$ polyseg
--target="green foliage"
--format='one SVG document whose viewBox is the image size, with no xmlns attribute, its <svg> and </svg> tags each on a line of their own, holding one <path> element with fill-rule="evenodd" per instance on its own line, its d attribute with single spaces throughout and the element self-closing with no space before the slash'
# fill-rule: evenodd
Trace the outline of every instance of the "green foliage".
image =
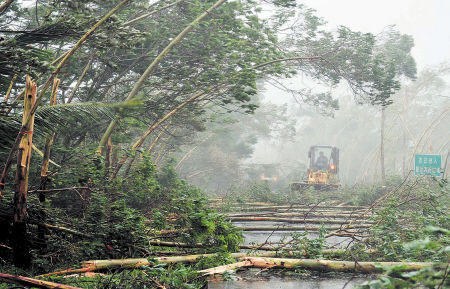
<svg viewBox="0 0 450 289">
<path fill-rule="evenodd" d="M 211 256 L 205 257 L 203 257 L 199 259 L 194 267 L 198 270 L 201 270 L 215 267 L 230 264 L 236 262 L 234 258 L 231 257 L 230 253 L 226 252 L 221 252 L 223 253 L 218 253 Z"/>
<path fill-rule="evenodd" d="M 320 227 L 317 238 L 312 238 L 308 237 L 309 233 L 307 232 L 295 232 L 291 233 L 293 248 L 292 250 L 295 252 L 294 256 L 300 258 L 307 258 L 318 259 L 322 257 L 322 251 L 326 243 L 325 235 L 326 231 L 325 231 L 324 227 Z M 296 255 L 298 251 L 301 255 Z"/>
<path fill-rule="evenodd" d="M 161 286 L 170 289 L 199 289 L 205 287 L 204 279 L 199 277 L 195 269 L 192 267 L 179 264 L 168 266 L 163 264 L 159 264 L 151 267 L 147 266 L 138 269 L 115 272 L 114 271 L 105 276 L 68 278 L 58 276 L 49 278 L 48 280 L 55 282 L 88 289 L 114 289 L 119 288 L 123 289 L 146 288 L 161 288 Z"/>
</svg>

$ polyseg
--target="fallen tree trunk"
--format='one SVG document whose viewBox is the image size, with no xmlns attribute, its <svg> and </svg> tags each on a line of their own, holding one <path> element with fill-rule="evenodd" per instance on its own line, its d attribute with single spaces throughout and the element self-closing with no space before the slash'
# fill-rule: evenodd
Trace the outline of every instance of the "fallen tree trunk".
<svg viewBox="0 0 450 289">
<path fill-rule="evenodd" d="M 270 226 L 272 227 L 264 226 L 253 226 L 251 227 L 236 227 L 243 231 L 318 231 L 322 228 L 320 227 L 309 227 L 305 226 L 301 227 L 297 226 L 288 227 L 280 226 Z M 348 226 L 344 224 L 342 224 L 346 226 L 338 227 L 325 227 L 325 229 L 330 230 L 338 230 L 336 231 L 343 229 L 347 230 L 348 229 L 362 229 L 369 228 L 372 226 L 366 225 L 354 225 Z"/>
<path fill-rule="evenodd" d="M 236 214 L 225 214 L 226 218 L 247 217 L 287 217 L 310 218 L 328 218 L 332 219 L 345 218 L 350 218 L 367 219 L 373 217 L 377 215 L 371 214 L 357 214 L 352 212 L 350 213 L 341 212 L 337 213 L 307 212 L 277 213 L 279 212 L 268 212 L 264 213 L 248 213 L 244 214 L 240 213 Z"/>
<path fill-rule="evenodd" d="M 296 259 L 282 258 L 260 257 L 253 257 L 243 253 L 232 253 L 231 257 L 236 258 L 240 258 L 243 262 L 248 261 L 251 265 L 247 263 L 238 263 L 239 265 L 230 266 L 235 268 L 245 266 L 249 266 L 259 268 L 302 268 L 310 270 L 348 272 L 373 273 L 378 273 L 383 271 L 383 269 L 395 266 L 401 266 L 400 271 L 410 271 L 419 270 L 426 267 L 431 267 L 435 263 L 425 262 L 365 262 L 343 261 L 324 260 L 314 259 Z M 134 268 L 153 265 L 158 261 L 161 263 L 171 264 L 181 262 L 194 262 L 203 257 L 210 257 L 216 254 L 202 254 L 200 255 L 195 255 L 168 257 L 162 257 L 156 258 L 154 263 L 145 258 L 131 259 L 101 260 L 92 260 L 82 262 L 82 268 L 75 269 L 73 268 L 61 271 L 38 276 L 39 277 L 59 275 L 71 273 L 79 273 L 90 272 L 105 269 Z M 220 269 L 216 268 L 207 272 L 219 272 L 225 268 L 222 265 Z M 66 287 L 52 287 L 55 288 L 68 288 Z M 46 288 L 53 288 L 51 287 L 43 287 Z"/>
<path fill-rule="evenodd" d="M 293 251 L 293 247 L 287 247 L 285 243 L 280 243 L 279 246 L 273 246 L 266 244 L 262 244 L 250 245 L 242 244 L 238 247 L 243 250 L 255 250 L 268 251 L 266 252 L 257 254 L 259 255 L 263 254 L 264 256 L 271 257 L 279 255 L 281 251 L 288 251 L 293 253 L 291 254 L 298 254 L 305 255 L 310 254 L 306 251 Z M 186 248 L 202 248 L 206 247 L 205 245 L 200 243 L 192 244 L 183 243 L 175 242 L 171 242 L 156 240 L 152 240 L 148 243 L 153 246 L 171 247 Z M 339 254 L 343 254 L 348 251 L 345 249 L 324 249 L 320 252 L 325 255 Z M 365 251 L 367 253 L 373 253 L 377 250 L 370 249 Z M 169 250 L 167 253 L 171 253 Z M 162 253 L 161 251 L 157 253 Z"/>
<path fill-rule="evenodd" d="M 358 210 L 367 209 L 370 207 L 362 206 L 344 206 L 322 205 L 316 205 L 318 206 L 312 205 L 263 205 L 263 206 L 247 204 L 241 204 L 238 203 L 234 204 L 226 204 L 233 208 L 241 208 L 250 210 L 254 210 L 256 209 L 260 210 L 281 209 L 316 209 L 323 209 L 340 210 L 345 209 Z"/>
<path fill-rule="evenodd" d="M 297 213 L 320 214 L 328 214 L 332 215 L 337 214 L 346 214 L 346 215 L 350 214 L 355 215 L 363 214 L 367 215 L 371 212 L 367 210 L 349 210 L 351 209 L 339 210 L 326 209 L 316 208 L 261 208 L 254 208 L 252 207 L 248 208 L 244 208 L 240 207 L 238 208 L 229 208 L 228 212 L 243 212 L 241 213 L 250 212 L 257 212 L 269 214 L 270 213 Z M 214 209 L 220 209 L 219 207 Z"/>
<path fill-rule="evenodd" d="M 245 221 L 249 222 L 249 221 L 253 222 L 264 221 L 277 222 L 296 223 L 300 223 L 321 224 L 343 224 L 348 223 L 348 220 L 335 220 L 301 219 L 300 218 L 294 219 L 290 218 L 270 217 L 230 217 L 226 219 L 232 222 Z M 365 224 L 373 224 L 374 222 L 369 221 L 365 221 Z"/>
<path fill-rule="evenodd" d="M 203 270 L 198 271 L 198 273 L 202 273 L 202 277 L 203 276 L 218 274 L 222 274 L 229 271 L 233 271 L 239 268 L 252 266 L 251 262 L 247 260 L 243 261 L 231 264 L 219 266 Z"/>
<path fill-rule="evenodd" d="M 70 289 L 83 289 L 81 288 L 57 283 L 46 281 L 44 281 L 32 278 L 21 276 L 16 276 L 8 274 L 0 273 L 0 281 L 8 283 L 12 283 L 24 286 L 36 288 L 48 288 L 55 289 L 53 288 Z"/>
<path fill-rule="evenodd" d="M 151 261 L 145 258 L 123 259 L 97 260 L 81 261 L 81 268 L 71 268 L 64 270 L 41 275 L 36 277 L 45 277 L 49 276 L 62 275 L 72 273 L 79 273 L 90 272 L 107 269 L 134 268 L 144 266 L 148 266 L 155 265 L 157 262 L 167 264 L 171 264 L 183 262 L 188 263 L 196 262 L 199 258 L 210 257 L 217 255 L 215 254 L 200 254 L 196 255 L 176 256 L 166 256 L 155 258 Z M 250 255 L 244 253 L 234 253 L 230 254 L 232 258 L 242 258 Z M 264 252 L 256 255 L 265 256 Z M 266 254 L 267 255 L 273 255 L 271 254 Z"/>
<path fill-rule="evenodd" d="M 252 267 L 263 268 L 303 268 L 311 270 L 328 271 L 354 272 L 369 273 L 377 273 L 382 272 L 384 268 L 396 266 L 403 266 L 398 270 L 403 271 L 412 271 L 419 270 L 426 267 L 431 267 L 434 263 L 426 262 L 364 262 L 342 261 L 307 259 L 298 259 L 259 257 L 245 257 L 241 260 L 252 262 Z"/>
</svg>

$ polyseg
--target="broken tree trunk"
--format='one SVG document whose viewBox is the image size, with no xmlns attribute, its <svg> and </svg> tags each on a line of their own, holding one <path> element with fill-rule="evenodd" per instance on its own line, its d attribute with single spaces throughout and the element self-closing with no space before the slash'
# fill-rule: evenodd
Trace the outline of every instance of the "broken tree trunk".
<svg viewBox="0 0 450 289">
<path fill-rule="evenodd" d="M 51 148 L 53 144 L 55 136 L 54 131 L 46 136 L 44 151 L 41 170 L 39 190 L 46 190 L 46 186 L 48 179 L 48 171 L 50 156 Z M 55 78 L 52 86 L 50 102 L 50 106 L 54 106 L 56 103 L 56 99 L 58 88 L 60 83 L 60 79 Z M 44 226 L 38 224 L 38 241 L 43 249 L 46 247 L 45 233 L 46 231 Z M 44 205 L 46 197 L 44 193 L 39 193 L 39 201 L 41 206 L 40 215 L 41 221 L 45 223 L 46 217 L 46 213 L 44 209 Z"/>
<path fill-rule="evenodd" d="M 0 281 L 10 283 L 18 284 L 18 285 L 30 287 L 35 288 L 47 288 L 54 289 L 58 288 L 63 289 L 83 289 L 81 288 L 52 282 L 46 281 L 44 281 L 32 278 L 21 276 L 16 276 L 8 274 L 0 273 Z"/>
<path fill-rule="evenodd" d="M 32 82 L 30 77 L 27 75 L 26 82 L 26 90 L 24 100 L 24 107 L 22 125 L 25 128 L 20 142 L 17 157 L 17 167 L 15 181 L 14 208 L 14 213 L 12 233 L 12 242 L 14 263 L 17 267 L 24 268 L 28 268 L 31 263 L 31 256 L 26 231 L 26 205 L 28 189 L 28 178 L 32 146 L 32 141 L 34 122 L 34 115 L 31 110 L 35 103 L 36 99 L 36 92 L 37 88 L 36 83 Z"/>
<path fill-rule="evenodd" d="M 240 268 L 244 267 L 248 267 L 253 266 L 251 262 L 247 260 L 246 260 L 244 261 L 243 261 L 231 264 L 219 266 L 203 270 L 198 271 L 198 273 L 201 273 L 203 277 L 204 276 L 218 274 L 222 274 L 229 271 L 233 271 Z"/>
<path fill-rule="evenodd" d="M 433 263 L 425 262 L 365 262 L 343 261 L 322 260 L 310 259 L 296 259 L 280 258 L 258 257 L 244 257 L 242 260 L 251 262 L 253 267 L 262 268 L 303 268 L 311 270 L 328 271 L 354 272 L 369 273 L 377 273 L 382 272 L 384 268 L 396 266 L 403 266 L 398 270 L 405 271 L 410 271 L 419 270 L 423 268 L 433 266 Z"/>
<path fill-rule="evenodd" d="M 290 209 L 304 209 L 313 210 L 317 209 L 338 210 L 352 210 L 350 211 L 368 209 L 368 207 L 360 206 L 340 206 L 318 205 L 317 206 L 311 205 L 312 206 L 304 205 L 276 205 L 264 206 L 245 204 L 241 204 L 238 203 L 234 204 L 230 204 L 231 207 L 239 209 L 239 208 L 245 210 L 267 210 Z"/>
<path fill-rule="evenodd" d="M 72 268 L 56 272 L 45 274 L 37 277 L 44 277 L 58 275 L 62 275 L 72 273 L 79 273 L 96 271 L 106 269 L 129 268 L 135 268 L 143 266 L 148 266 L 156 264 L 156 262 L 167 264 L 182 263 L 180 262 L 190 263 L 195 262 L 201 258 L 214 256 L 217 254 L 200 254 L 196 255 L 174 256 L 167 256 L 155 258 L 153 263 L 146 258 L 124 259 L 96 260 L 81 261 L 82 267 L 80 268 Z M 244 253 L 234 253 L 230 254 L 232 258 L 242 258 L 250 255 Z M 264 253 L 262 253 L 258 254 L 264 256 Z"/>
<path fill-rule="evenodd" d="M 245 221 L 249 222 L 249 221 L 253 222 L 264 221 L 276 222 L 297 223 L 321 224 L 344 224 L 349 221 L 347 220 L 335 220 L 313 219 L 299 219 L 301 218 L 295 219 L 286 218 L 272 217 L 229 217 L 226 219 L 232 222 Z M 364 221 L 365 224 L 369 224 L 374 223 L 369 221 Z"/>
<path fill-rule="evenodd" d="M 269 212 L 265 213 L 250 213 L 240 214 L 225 214 L 228 218 L 245 217 L 287 217 L 310 218 L 320 218 L 337 219 L 341 218 L 342 219 L 353 218 L 362 219 L 366 219 L 376 216 L 374 215 L 368 214 L 342 213 L 329 213 L 315 212 L 307 213 L 309 212 L 301 213 L 302 212 L 284 213 Z"/>
<path fill-rule="evenodd" d="M 231 258 L 239 258 L 243 261 L 249 261 L 251 267 L 262 268 L 304 268 L 309 270 L 328 271 L 374 273 L 382 272 L 383 268 L 398 266 L 403 266 L 398 270 L 405 271 L 410 271 L 419 270 L 426 267 L 431 267 L 435 263 L 425 262 L 366 262 L 340 261 L 313 259 L 295 259 L 283 258 L 257 257 L 249 256 L 244 253 L 232 253 Z M 195 262 L 203 257 L 211 257 L 216 254 L 203 254 L 199 255 L 178 256 L 170 257 L 162 257 L 156 258 L 154 263 L 145 258 L 131 259 L 99 260 L 82 261 L 82 268 L 73 268 L 65 270 L 37 276 L 42 277 L 67 274 L 72 273 L 79 273 L 90 272 L 107 269 L 134 268 L 153 265 L 157 262 L 168 264 L 172 264 L 182 262 Z"/>
<path fill-rule="evenodd" d="M 251 227 L 238 227 L 240 230 L 245 231 L 318 231 L 322 228 L 320 227 L 297 226 L 288 227 L 284 226 L 253 226 Z M 352 229 L 359 229 L 370 228 L 370 226 L 368 225 L 344 225 L 344 226 L 325 227 L 325 229 L 331 230 Z"/>
<path fill-rule="evenodd" d="M 280 251 L 288 251 L 294 254 L 308 255 L 308 252 L 304 250 L 302 251 L 293 251 L 291 247 L 287 247 L 285 243 L 280 243 L 279 246 L 271 246 L 271 244 L 260 244 L 250 245 L 242 244 L 238 247 L 243 250 L 255 250 L 268 251 L 261 254 L 264 254 L 264 256 L 273 257 L 280 253 Z M 169 247 L 188 248 L 203 248 L 207 246 L 201 243 L 191 244 L 184 243 L 163 241 L 157 240 L 150 240 L 149 244 L 153 246 Z M 348 251 L 345 249 L 324 249 L 320 252 L 325 255 L 343 254 Z M 369 249 L 364 252 L 371 254 L 377 250 Z"/>
</svg>

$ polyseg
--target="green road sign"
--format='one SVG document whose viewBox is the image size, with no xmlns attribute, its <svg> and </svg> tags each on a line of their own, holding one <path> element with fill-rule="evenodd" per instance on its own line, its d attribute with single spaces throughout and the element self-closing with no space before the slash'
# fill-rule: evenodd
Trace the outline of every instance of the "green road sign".
<svg viewBox="0 0 450 289">
<path fill-rule="evenodd" d="M 415 155 L 415 169 L 414 171 L 415 175 L 429 175 L 440 176 L 441 174 L 441 155 Z"/>
</svg>

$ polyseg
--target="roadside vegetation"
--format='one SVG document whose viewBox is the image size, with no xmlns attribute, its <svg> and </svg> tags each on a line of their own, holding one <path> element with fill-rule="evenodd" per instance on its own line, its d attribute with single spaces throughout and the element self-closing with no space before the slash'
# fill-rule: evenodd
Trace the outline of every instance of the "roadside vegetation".
<svg viewBox="0 0 450 289">
<path fill-rule="evenodd" d="M 250 169 L 244 186 L 238 183 L 240 162 L 250 156 L 257 139 L 250 133 L 241 134 L 230 125 L 251 117 L 259 105 L 258 84 L 292 77 L 300 73 L 314 81 L 334 87 L 341 84 L 351 88 L 353 100 L 379 109 L 384 130 L 384 109 L 393 103 L 390 97 L 399 90 L 402 78 L 412 80 L 416 77 L 416 66 L 411 54 L 414 39 L 391 28 L 377 35 L 357 31 L 341 26 L 331 32 L 325 29 L 325 22 L 310 9 L 292 0 L 244 1 L 151 1 L 144 0 L 100 1 L 38 1 L 30 7 L 27 1 L 6 1 L 0 7 L 0 163 L 0 288 L 22 287 L 60 288 L 205 288 L 208 276 L 218 275 L 233 279 L 232 271 L 246 267 L 312 270 L 362 271 L 366 273 L 382 273 L 384 269 L 376 267 L 373 262 L 422 262 L 389 268 L 379 280 L 363 286 L 412 287 L 418 284 L 441 288 L 447 286 L 449 241 L 448 183 L 444 180 L 390 178 L 385 176 L 383 138 L 381 133 L 381 185 L 347 187 L 331 192 L 309 189 L 300 193 L 286 188 L 275 192 L 267 181 L 252 182 L 266 167 Z M 244 244 L 244 232 L 271 228 L 233 226 L 235 218 L 251 218 L 256 222 L 267 216 L 253 218 L 258 209 L 273 212 L 277 221 L 295 223 L 299 230 L 279 244 Z M 331 115 L 340 105 L 330 92 L 285 88 L 324 115 Z M 185 180 L 195 176 L 204 188 L 224 192 L 226 197 L 216 200 Z M 327 239 L 335 236 L 351 238 L 347 248 L 328 248 Z M 263 118 L 250 123 L 252 130 L 267 134 L 267 120 Z M 337 220 L 315 220 L 319 213 L 341 215 Z M 199 159 L 189 158 L 201 143 L 207 144 Z M 276 113 L 295 131 L 282 109 Z M 197 160 L 209 166 L 204 169 L 194 167 Z M 211 131 L 199 144 L 198 137 Z M 260 13 L 269 7 L 273 14 Z"/>
</svg>

